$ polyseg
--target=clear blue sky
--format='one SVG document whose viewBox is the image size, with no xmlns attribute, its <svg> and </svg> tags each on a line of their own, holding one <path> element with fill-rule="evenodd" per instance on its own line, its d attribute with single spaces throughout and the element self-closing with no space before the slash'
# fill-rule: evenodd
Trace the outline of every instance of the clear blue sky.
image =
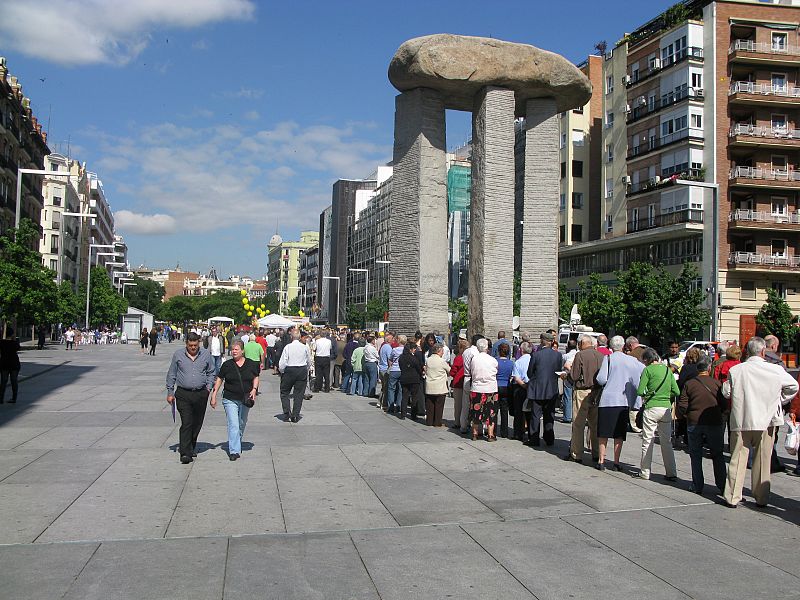
<svg viewBox="0 0 800 600">
<path fill-rule="evenodd" d="M 220 275 L 239 273 L 260 277 L 266 270 L 266 242 L 277 227 L 284 239 L 295 238 L 301 229 L 318 229 L 318 215 L 330 201 L 331 184 L 338 178 L 360 178 L 391 157 L 394 95 L 385 72 L 397 47 L 408 38 L 442 32 L 491 37 L 540 46 L 580 63 L 601 39 L 612 47 L 618 39 L 673 3 L 664 1 L 633 2 L 620 0 L 551 2 L 463 0 L 457 3 L 410 0 L 398 3 L 316 0 L 305 2 L 252 2 L 248 0 L 75 0 L 1 0 L 0 5 L 0 55 L 6 56 L 11 74 L 18 76 L 38 118 L 48 130 L 51 150 L 71 154 L 99 174 L 122 233 L 129 242 L 131 264 L 207 271 L 214 265 Z M 466 113 L 448 115 L 448 146 L 452 147 L 468 139 L 471 127 Z"/>
</svg>

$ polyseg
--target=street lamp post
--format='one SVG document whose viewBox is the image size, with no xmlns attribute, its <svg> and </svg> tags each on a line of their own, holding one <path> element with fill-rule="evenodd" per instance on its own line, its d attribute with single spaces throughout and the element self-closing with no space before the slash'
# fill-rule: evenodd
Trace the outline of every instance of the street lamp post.
<svg viewBox="0 0 800 600">
<path fill-rule="evenodd" d="M 719 332 L 719 307 L 720 303 L 719 282 L 719 185 L 715 183 L 694 181 L 677 179 L 674 184 L 678 185 L 712 190 L 712 243 L 713 247 L 712 252 L 712 280 L 711 284 L 712 290 L 710 340 L 717 340 Z M 704 222 L 704 230 L 706 226 Z"/>
<path fill-rule="evenodd" d="M 85 326 L 89 328 L 89 317 L 90 295 L 92 260 L 92 248 L 114 248 L 116 244 L 93 244 L 89 243 L 88 258 L 87 282 L 85 316 Z M 119 255 L 115 253 L 107 253 L 117 256 Z"/>
<path fill-rule="evenodd" d="M 339 318 L 340 294 L 340 277 L 336 276 L 323 276 L 323 280 L 337 280 L 337 298 L 336 317 L 335 315 L 336 323 L 334 324 L 338 324 Z"/>
<path fill-rule="evenodd" d="M 122 296 L 124 299 L 125 295 L 125 290 L 126 286 L 134 286 L 138 285 L 134 282 L 124 282 L 122 285 Z"/>
</svg>

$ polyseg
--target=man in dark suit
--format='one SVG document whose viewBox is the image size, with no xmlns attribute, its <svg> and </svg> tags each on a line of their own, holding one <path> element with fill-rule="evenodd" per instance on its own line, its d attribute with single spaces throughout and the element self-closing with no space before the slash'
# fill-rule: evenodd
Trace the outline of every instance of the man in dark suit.
<svg viewBox="0 0 800 600">
<path fill-rule="evenodd" d="M 551 333 L 544 333 L 540 335 L 541 343 L 540 350 L 531 355 L 528 371 L 528 389 L 527 398 L 531 408 L 529 439 L 528 445 L 540 446 L 541 419 L 544 423 L 544 431 L 543 436 L 546 444 L 551 447 L 554 443 L 554 430 L 555 408 L 559 397 L 558 374 L 563 369 L 564 359 L 560 352 L 552 348 L 554 337 Z"/>
</svg>

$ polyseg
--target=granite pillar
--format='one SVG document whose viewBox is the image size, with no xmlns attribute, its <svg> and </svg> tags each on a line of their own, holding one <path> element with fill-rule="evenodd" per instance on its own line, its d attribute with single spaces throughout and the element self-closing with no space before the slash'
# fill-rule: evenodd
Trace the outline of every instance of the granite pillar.
<svg viewBox="0 0 800 600">
<path fill-rule="evenodd" d="M 558 229 L 560 166 L 558 143 L 557 105 L 553 97 L 527 100 L 526 109 L 524 191 L 524 214 L 522 256 L 522 276 L 520 330 L 530 332 L 536 339 L 539 333 L 558 326 Z"/>
<path fill-rule="evenodd" d="M 446 152 L 445 137 L 445 106 L 440 93 L 425 87 L 400 93 L 396 98 L 394 158 L 390 227 L 391 231 L 389 305 L 391 328 L 399 333 L 412 334 L 419 329 L 423 332 L 437 331 L 445 335 L 448 330 L 448 276 Z"/>
<path fill-rule="evenodd" d="M 481 333 L 493 339 L 500 329 L 510 335 L 513 315 L 513 234 L 514 210 L 514 121 L 515 99 L 513 90 L 496 87 L 486 87 L 476 96 L 473 113 L 471 216 L 468 309 L 469 335 Z"/>
</svg>

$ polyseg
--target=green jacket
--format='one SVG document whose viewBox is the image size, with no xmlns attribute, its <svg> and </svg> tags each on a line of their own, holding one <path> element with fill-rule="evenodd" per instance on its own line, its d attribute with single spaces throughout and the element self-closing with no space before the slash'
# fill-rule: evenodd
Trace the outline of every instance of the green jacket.
<svg viewBox="0 0 800 600">
<path fill-rule="evenodd" d="M 363 372 L 363 363 L 364 347 L 360 346 L 354 349 L 351 359 L 352 368 L 354 372 Z"/>
<path fill-rule="evenodd" d="M 641 374 L 639 385 L 637 389 L 637 394 L 642 397 L 642 401 L 645 408 L 650 408 L 661 407 L 670 408 L 673 396 L 677 397 L 680 393 L 677 383 L 674 376 L 666 365 L 658 363 L 652 363 L 646 367 Z"/>
</svg>

